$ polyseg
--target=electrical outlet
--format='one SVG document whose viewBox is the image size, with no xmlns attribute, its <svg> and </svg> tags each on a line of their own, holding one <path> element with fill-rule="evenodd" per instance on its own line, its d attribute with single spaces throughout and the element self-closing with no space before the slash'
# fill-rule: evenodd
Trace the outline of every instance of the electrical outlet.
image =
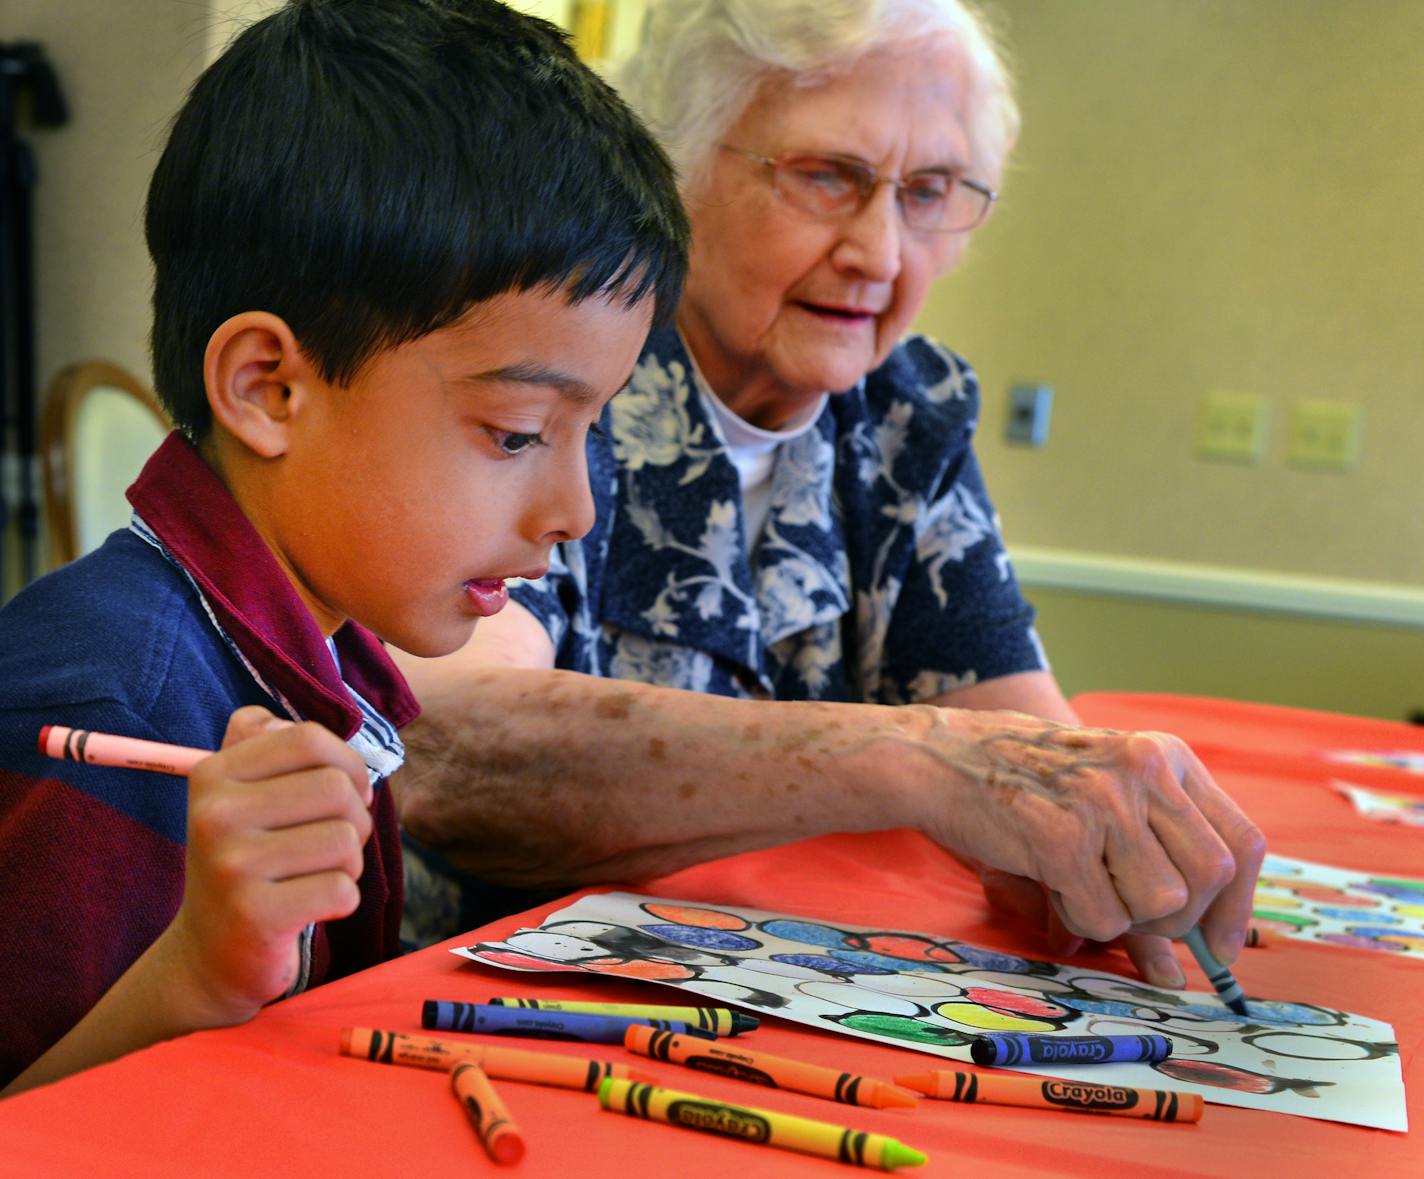
<svg viewBox="0 0 1424 1179">
<path fill-rule="evenodd" d="M 1269 417 L 1269 405 L 1265 396 L 1213 390 L 1204 396 L 1199 407 L 1195 444 L 1196 453 L 1201 457 L 1247 463 L 1256 463 L 1264 453 Z"/>
<path fill-rule="evenodd" d="M 1358 465 L 1362 430 L 1362 412 L 1356 403 L 1330 400 L 1305 399 L 1296 402 L 1292 409 L 1287 454 L 1288 460 L 1292 465 L 1320 470 L 1348 471 Z"/>
<path fill-rule="evenodd" d="M 1015 385 L 1010 392 L 1008 419 L 1006 435 L 1008 441 L 1035 447 L 1043 446 L 1048 437 L 1053 396 L 1053 388 L 1043 385 Z"/>
</svg>

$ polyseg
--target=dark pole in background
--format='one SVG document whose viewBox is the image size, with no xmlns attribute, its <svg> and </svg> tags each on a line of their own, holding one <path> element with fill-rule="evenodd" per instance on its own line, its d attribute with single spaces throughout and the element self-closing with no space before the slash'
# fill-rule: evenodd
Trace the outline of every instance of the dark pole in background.
<svg viewBox="0 0 1424 1179">
<path fill-rule="evenodd" d="M 68 112 L 57 78 L 38 42 L 0 43 L 0 598 L 5 586 L 6 545 L 10 515 L 8 498 L 13 488 L 21 547 L 22 583 L 33 579 L 37 572 L 39 513 L 36 491 L 36 348 L 32 216 L 37 171 L 33 152 L 20 133 L 21 94 L 29 93 L 31 118 L 37 127 L 59 126 L 67 122 Z"/>
</svg>

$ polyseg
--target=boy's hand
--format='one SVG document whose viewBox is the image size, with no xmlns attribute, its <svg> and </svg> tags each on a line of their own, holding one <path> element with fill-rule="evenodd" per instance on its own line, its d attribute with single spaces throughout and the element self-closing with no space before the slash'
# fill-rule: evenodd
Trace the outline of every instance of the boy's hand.
<svg viewBox="0 0 1424 1179">
<path fill-rule="evenodd" d="M 372 791 L 364 762 L 339 737 L 315 723 L 294 724 L 254 705 L 233 713 L 220 751 L 198 763 L 190 774 L 185 894 L 180 910 L 164 935 L 172 961 L 193 982 L 194 1026 L 212 1026 L 242 1021 L 290 988 L 298 975 L 298 936 L 309 923 L 346 917 L 358 907 L 364 845 L 371 832 Z"/>
</svg>

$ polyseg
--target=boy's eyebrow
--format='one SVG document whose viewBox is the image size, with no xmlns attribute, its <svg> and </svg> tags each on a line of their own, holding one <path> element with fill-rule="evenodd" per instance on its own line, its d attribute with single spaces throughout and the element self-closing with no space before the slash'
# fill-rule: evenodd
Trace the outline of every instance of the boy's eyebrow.
<svg viewBox="0 0 1424 1179">
<path fill-rule="evenodd" d="M 568 374 L 533 361 L 522 361 L 513 364 L 479 372 L 466 377 L 467 381 L 482 382 L 513 382 L 553 388 L 562 396 L 579 405 L 591 403 L 598 398 L 597 392 L 585 382 Z"/>
</svg>

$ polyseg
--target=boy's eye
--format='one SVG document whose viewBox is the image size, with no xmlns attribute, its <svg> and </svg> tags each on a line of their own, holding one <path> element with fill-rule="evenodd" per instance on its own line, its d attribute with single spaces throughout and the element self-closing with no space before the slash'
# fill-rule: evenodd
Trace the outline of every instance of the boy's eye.
<svg viewBox="0 0 1424 1179">
<path fill-rule="evenodd" d="M 496 445 L 500 450 L 509 455 L 516 455 L 529 448 L 542 444 L 542 437 L 538 434 L 518 433 L 494 429 L 490 429 L 490 433 Z"/>
</svg>

